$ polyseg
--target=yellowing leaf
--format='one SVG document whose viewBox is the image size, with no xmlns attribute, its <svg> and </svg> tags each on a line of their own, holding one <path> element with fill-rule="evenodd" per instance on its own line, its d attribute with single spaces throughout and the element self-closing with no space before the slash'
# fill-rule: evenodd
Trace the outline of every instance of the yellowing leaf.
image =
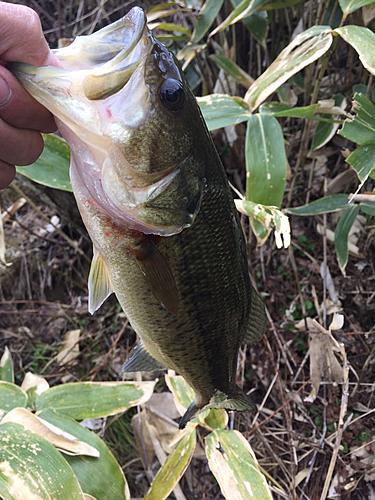
<svg viewBox="0 0 375 500">
<path fill-rule="evenodd" d="M 245 96 L 245 100 L 249 105 L 251 110 L 254 110 L 263 102 L 279 87 L 284 83 L 292 76 L 308 65 L 318 59 L 327 52 L 331 45 L 333 40 L 331 28 L 328 26 L 314 26 L 297 36 L 279 55 L 269 67 L 249 88 Z"/>
<path fill-rule="evenodd" d="M 170 455 L 168 457 L 153 481 L 144 499 L 145 500 L 162 500 L 166 499 L 173 489 L 178 483 L 190 463 L 196 444 L 196 432 L 195 427 L 191 426 L 189 431 L 181 440 Z"/>
<path fill-rule="evenodd" d="M 35 389 L 35 394 L 39 395 L 40 394 L 49 389 L 49 385 L 47 381 L 47 380 L 40 376 L 32 373 L 31 372 L 27 372 L 21 386 L 21 389 L 26 392 L 30 389 Z"/>
<path fill-rule="evenodd" d="M 146 402 L 151 396 L 156 382 L 93 382 L 69 383 L 53 387 L 36 397 L 35 404 L 38 412 L 48 408 L 56 410 L 60 413 L 71 417 L 77 420 L 82 420 L 88 418 L 94 418 L 117 414 L 124 412 L 131 407 Z"/>
<path fill-rule="evenodd" d="M 79 354 L 79 345 L 80 329 L 71 330 L 66 333 L 62 345 L 61 349 L 57 356 L 57 360 L 61 365 L 67 364 L 76 358 Z"/>
<path fill-rule="evenodd" d="M 94 448 L 86 443 L 80 441 L 72 435 L 45 421 L 24 408 L 15 408 L 3 418 L 2 423 L 11 422 L 19 424 L 24 428 L 42 437 L 48 441 L 61 451 L 74 455 L 84 455 L 96 457 L 99 457 L 99 452 Z"/>
<path fill-rule="evenodd" d="M 19 424 L 9 422 L 0 425 L 0 440 L 2 444 L 0 448 L 0 496 L 5 499 L 20 500 L 84 500 L 83 493 L 77 479 L 60 452 L 50 443 L 38 435 L 25 429 Z"/>
<path fill-rule="evenodd" d="M 10 352 L 7 346 L 6 346 L 3 354 L 0 360 L 0 380 L 6 381 L 7 382 L 14 383 L 14 375 L 13 364 Z"/>
<path fill-rule="evenodd" d="M 239 431 L 229 431 L 217 430 L 206 436 L 206 450 L 209 466 L 220 486 L 223 494 L 227 500 L 272 500 L 272 496 L 265 478 L 261 473 L 255 456 L 249 444 Z"/>
</svg>

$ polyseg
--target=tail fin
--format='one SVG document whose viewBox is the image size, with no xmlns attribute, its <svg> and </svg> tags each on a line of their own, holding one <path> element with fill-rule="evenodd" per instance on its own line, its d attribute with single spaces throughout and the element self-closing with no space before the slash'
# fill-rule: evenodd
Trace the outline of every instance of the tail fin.
<svg viewBox="0 0 375 500">
<path fill-rule="evenodd" d="M 213 408 L 218 409 L 223 409 L 241 411 L 252 411 L 256 409 L 256 406 L 243 390 L 236 386 L 236 393 L 234 397 L 230 398 L 225 394 L 223 392 L 217 391 L 210 401 L 210 403 L 201 407 L 197 404 L 197 397 L 189 407 L 179 423 L 179 428 L 183 429 L 189 421 L 204 410 Z"/>
</svg>

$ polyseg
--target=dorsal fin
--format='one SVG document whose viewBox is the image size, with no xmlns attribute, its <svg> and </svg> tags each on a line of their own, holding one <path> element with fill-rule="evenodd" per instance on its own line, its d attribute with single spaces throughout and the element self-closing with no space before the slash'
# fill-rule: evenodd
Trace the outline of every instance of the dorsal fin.
<svg viewBox="0 0 375 500">
<path fill-rule="evenodd" d="M 89 302 L 88 311 L 92 314 L 98 309 L 113 291 L 113 288 L 110 279 L 107 266 L 103 257 L 94 246 L 94 253 L 92 261 L 88 280 L 89 298 Z"/>
<path fill-rule="evenodd" d="M 143 249 L 134 253 L 137 262 L 141 271 L 145 276 L 151 288 L 153 294 L 157 301 L 169 312 L 173 315 L 178 314 L 179 302 L 179 296 L 177 286 L 171 270 L 167 262 L 153 241 L 148 237 L 142 240 Z"/>
<path fill-rule="evenodd" d="M 251 310 L 249 320 L 249 324 L 246 332 L 244 338 L 243 343 L 250 345 L 256 345 L 263 336 L 267 320 L 265 310 L 264 304 L 253 287 L 251 287 Z"/>
</svg>

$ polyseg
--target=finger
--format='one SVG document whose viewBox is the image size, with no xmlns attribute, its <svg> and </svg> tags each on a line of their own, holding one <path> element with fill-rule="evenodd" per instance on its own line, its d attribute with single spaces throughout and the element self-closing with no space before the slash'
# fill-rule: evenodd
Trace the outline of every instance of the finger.
<svg viewBox="0 0 375 500">
<path fill-rule="evenodd" d="M 25 62 L 36 66 L 49 65 L 59 65 L 58 60 L 50 51 L 47 43 L 43 35 L 40 19 L 35 11 L 25 6 L 1 2 L 0 31 L 0 59 L 7 62 Z"/>
<path fill-rule="evenodd" d="M 14 165 L 28 165 L 36 161 L 42 151 L 44 146 L 44 142 L 41 134 L 33 130 L 20 129 L 13 127 L 0 119 L 0 159 L 4 162 Z"/>
<path fill-rule="evenodd" d="M 11 183 L 15 176 L 16 171 L 14 165 L 4 162 L 0 160 L 0 189 L 4 189 L 6 187 Z"/>
<path fill-rule="evenodd" d="M 52 114 L 34 99 L 23 88 L 13 75 L 5 68 L 0 65 L 0 118 L 14 127 L 21 128 L 25 128 L 40 131 L 46 133 L 54 132 L 57 128 Z"/>
</svg>

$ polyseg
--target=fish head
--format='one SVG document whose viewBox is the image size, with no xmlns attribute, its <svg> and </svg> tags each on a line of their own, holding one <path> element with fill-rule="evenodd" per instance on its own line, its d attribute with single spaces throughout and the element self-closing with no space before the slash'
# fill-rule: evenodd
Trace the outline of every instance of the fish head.
<svg viewBox="0 0 375 500">
<path fill-rule="evenodd" d="M 78 37 L 70 46 L 54 51 L 64 68 L 46 67 L 37 68 L 23 63 L 10 63 L 9 68 L 33 96 L 55 115 L 59 129 L 72 149 L 71 174 L 72 186 L 80 206 L 78 193 L 87 193 L 87 198 L 117 222 L 147 234 L 169 235 L 176 234 L 192 224 L 199 210 L 205 183 L 205 163 L 196 158 L 204 131 L 204 126 L 197 103 L 173 54 L 153 36 L 147 27 L 145 15 L 142 9 L 134 7 L 125 17 L 91 35 Z"/>
</svg>

